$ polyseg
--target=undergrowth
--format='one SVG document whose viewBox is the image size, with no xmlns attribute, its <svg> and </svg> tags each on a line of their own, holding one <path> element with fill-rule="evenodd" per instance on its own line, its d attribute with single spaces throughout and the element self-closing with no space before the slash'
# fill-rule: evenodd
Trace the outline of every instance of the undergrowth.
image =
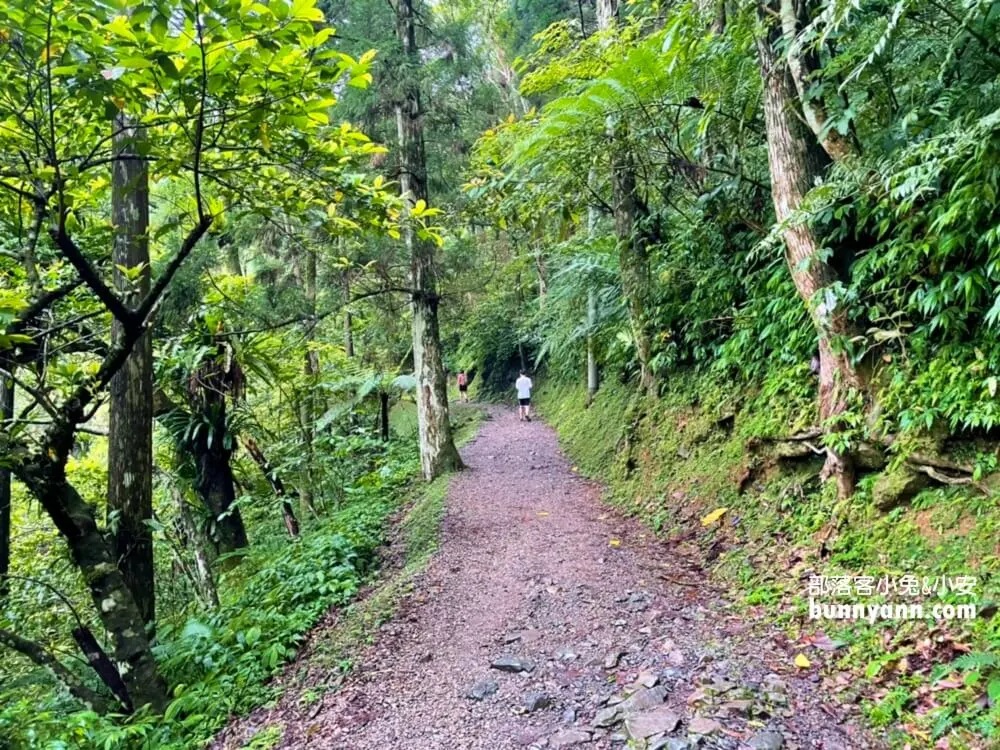
<svg viewBox="0 0 1000 750">
<path fill-rule="evenodd" d="M 388 521 L 412 493 L 412 483 L 420 468 L 416 448 L 406 429 L 406 413 L 395 418 L 401 440 L 391 443 L 373 470 L 360 478 L 347 494 L 351 501 L 329 516 L 304 521 L 300 538 L 293 541 L 279 535 L 263 538 L 251 548 L 241 565 L 222 579 L 220 589 L 223 600 L 218 610 L 176 623 L 161 623 L 155 655 L 174 690 L 171 702 L 163 717 L 142 713 L 127 718 L 76 709 L 67 695 L 39 702 L 39 694 L 4 685 L 0 692 L 0 746 L 28 750 L 67 750 L 71 748 L 185 750 L 206 746 L 231 716 L 242 715 L 279 697 L 279 687 L 269 681 L 297 652 L 308 633 L 331 607 L 349 605 L 361 587 L 375 578 L 379 550 L 386 540 Z M 448 482 L 444 477 L 417 492 L 417 501 L 405 512 L 400 528 L 407 548 L 405 574 L 367 600 L 354 619 L 348 614 L 348 635 L 326 653 L 337 652 L 341 671 L 350 667 L 349 657 L 391 614 L 402 591 L 434 550 Z M 482 415 L 478 409 L 456 409 L 455 422 L 459 441 L 474 435 Z M 277 729 L 271 728 L 253 741 L 252 747 L 267 747 L 281 738 Z"/>
</svg>

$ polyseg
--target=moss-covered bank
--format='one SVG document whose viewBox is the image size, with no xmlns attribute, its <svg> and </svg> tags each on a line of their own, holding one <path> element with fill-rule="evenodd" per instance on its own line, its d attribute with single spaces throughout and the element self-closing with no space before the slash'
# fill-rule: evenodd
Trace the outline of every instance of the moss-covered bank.
<svg viewBox="0 0 1000 750">
<path fill-rule="evenodd" d="M 776 621 L 806 647 L 810 660 L 822 664 L 832 686 L 847 700 L 862 700 L 871 723 L 882 728 L 901 746 L 930 747 L 946 736 L 949 748 L 998 748 L 1000 742 L 1000 618 L 994 615 L 1000 577 L 1000 515 L 995 498 L 961 488 L 925 488 L 905 504 L 883 513 L 872 500 L 877 474 L 866 475 L 852 500 L 839 502 L 817 479 L 822 459 L 754 448 L 779 434 L 792 434 L 804 427 L 801 406 L 761 395 L 734 394 L 730 384 L 694 374 L 677 379 L 657 403 L 637 396 L 632 388 L 608 382 L 588 410 L 583 387 L 549 382 L 539 390 L 540 411 L 558 430 L 565 448 L 582 472 L 608 484 L 608 501 L 673 541 L 679 553 L 699 555 L 715 578 L 746 604 L 748 616 Z M 854 590 L 850 597 L 816 599 L 833 603 L 922 602 L 926 614 L 934 605 L 976 603 L 979 614 L 969 621 L 933 619 L 856 621 L 809 618 L 810 585 L 821 575 L 826 586 L 845 576 Z M 898 588 L 886 596 L 860 597 L 866 576 Z M 972 598 L 954 592 L 961 576 L 977 577 Z M 912 575 L 929 594 L 906 595 L 913 580 Z"/>
</svg>

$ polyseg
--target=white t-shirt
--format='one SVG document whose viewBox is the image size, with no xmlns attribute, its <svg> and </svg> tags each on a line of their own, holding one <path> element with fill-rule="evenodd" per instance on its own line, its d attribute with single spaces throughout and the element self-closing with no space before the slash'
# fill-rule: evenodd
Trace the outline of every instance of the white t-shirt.
<svg viewBox="0 0 1000 750">
<path fill-rule="evenodd" d="M 515 384 L 519 398 L 523 399 L 526 398 L 530 398 L 532 386 L 532 382 L 530 378 L 522 375 L 517 380 Z"/>
</svg>

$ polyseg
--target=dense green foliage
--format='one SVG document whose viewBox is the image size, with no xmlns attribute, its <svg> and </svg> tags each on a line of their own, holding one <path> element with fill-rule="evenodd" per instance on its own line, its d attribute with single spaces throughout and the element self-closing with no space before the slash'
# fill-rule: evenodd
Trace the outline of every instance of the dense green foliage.
<svg viewBox="0 0 1000 750">
<path fill-rule="evenodd" d="M 328 607 L 346 604 L 370 570 L 384 522 L 417 464 L 412 443 L 425 434 L 399 426 L 415 386 L 413 309 L 426 302 L 440 318 L 444 367 L 469 372 L 476 397 L 509 400 L 518 369 L 544 372 L 547 407 L 583 467 L 612 481 L 615 499 L 666 535 L 694 526 L 700 543 L 725 545 L 718 572 L 797 635 L 805 628 L 801 593 L 780 566 L 862 573 L 977 574 L 983 601 L 995 595 L 1000 351 L 1000 4 L 994 0 L 799 0 L 795 2 L 488 0 L 416 3 L 415 50 L 398 39 L 399 0 L 12 1 L 0 8 L 0 398 L 0 507 L 9 485 L 10 579 L 0 586 L 0 647 L 14 655 L 0 666 L 0 741 L 17 746 L 198 747 L 233 713 L 244 713 L 271 696 L 265 684 Z M 988 615 L 967 626 L 912 622 L 895 634 L 868 627 L 836 634 L 850 644 L 840 667 L 861 661 L 870 718 L 913 746 L 987 747 L 998 738 L 997 619 Z M 107 390 L 129 346 L 150 335 L 155 359 L 155 486 L 152 517 L 157 615 L 142 635 L 109 541 L 123 519 L 108 503 L 109 469 Z M 114 267 L 122 230 L 110 220 L 117 167 L 126 162 L 149 168 L 149 267 Z M 107 665 L 142 662 L 150 676 L 149 707 L 138 709 L 78 654 L 81 628 L 109 654 Z M 427 164 L 407 166 L 396 114 L 417 99 Z M 434 299 L 422 298 L 409 236 L 425 244 Z M 397 196 L 401 174 L 426 167 L 428 199 Z M 740 523 L 703 530 L 698 519 L 721 506 Z M 126 120 L 140 133 L 127 156 L 114 149 Z M 757 555 L 773 539 L 788 545 L 779 562 Z M 588 411 L 587 360 L 601 381 Z M 779 127 L 788 112 L 802 133 Z"/>
<path fill-rule="evenodd" d="M 29 675 L 5 683 L 0 718 L 0 739 L 6 746 L 29 748 L 84 747 L 128 747 L 136 739 L 153 748 L 198 748 L 219 730 L 230 714 L 241 714 L 269 700 L 275 691 L 265 683 L 295 653 L 305 634 L 331 606 L 347 604 L 370 572 L 378 546 L 382 543 L 386 517 L 397 508 L 416 467 L 414 449 L 410 447 L 373 452 L 375 468 L 344 487 L 351 499 L 337 511 L 304 524 L 301 538 L 292 544 L 265 523 L 255 527 L 261 535 L 240 567 L 220 578 L 221 605 L 183 618 L 183 609 L 160 620 L 157 655 L 171 684 L 175 686 L 172 700 L 164 716 L 136 716 L 124 727 L 113 718 L 76 710 L 65 698 L 53 695 L 50 684 Z"/>
<path fill-rule="evenodd" d="M 997 596 L 996 517 L 998 320 L 1000 236 L 998 92 L 1000 7 L 996 2 L 816 2 L 793 3 L 628 3 L 602 28 L 569 9 L 537 34 L 517 65 L 526 108 L 486 132 L 476 146 L 466 187 L 468 217 L 501 227 L 490 248 L 504 267 L 463 329 L 463 349 L 494 370 L 515 365 L 522 352 L 557 385 L 546 399 L 574 457 L 595 476 L 612 478 L 614 498 L 667 535 L 693 527 L 706 546 L 719 539 L 730 547 L 717 571 L 796 634 L 808 627 L 795 574 L 804 558 L 823 574 L 977 575 L 983 605 Z M 909 746 L 991 747 L 997 737 L 996 618 L 989 614 L 971 624 L 910 623 L 897 634 L 863 627 L 840 635 L 852 644 L 838 666 L 861 670 L 872 719 Z M 787 205 L 774 156 L 781 137 L 766 109 L 769 82 L 760 52 L 769 28 L 779 27 L 775 48 L 794 98 L 785 104 L 810 131 L 803 146 L 821 154 L 806 197 L 778 222 L 773 201 Z M 813 450 L 857 457 L 855 492 L 838 500 L 819 480 L 820 466 L 787 437 L 816 432 Z M 864 384 L 826 412 L 817 398 L 824 338 Z M 793 263 L 786 248 L 791 230 L 815 238 L 816 258 Z M 733 530 L 700 530 L 699 518 L 722 506 L 741 524 Z M 586 411 L 587 350 L 598 360 L 602 382 L 591 410 Z M 829 265 L 829 275 L 809 295 L 796 285 L 821 260 Z M 654 399 L 640 395 L 644 368 L 656 379 Z M 790 548 L 778 560 L 758 553 L 777 540 Z M 771 447 L 780 444 L 798 458 L 775 458 Z M 820 323 L 835 317 L 842 322 L 833 334 Z M 508 396 L 506 375 L 495 388 Z M 978 657 L 956 660 L 969 647 Z"/>
</svg>

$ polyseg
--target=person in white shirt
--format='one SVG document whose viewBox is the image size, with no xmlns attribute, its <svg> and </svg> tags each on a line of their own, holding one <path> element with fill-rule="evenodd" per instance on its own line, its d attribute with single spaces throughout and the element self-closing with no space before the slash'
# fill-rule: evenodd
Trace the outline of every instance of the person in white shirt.
<svg viewBox="0 0 1000 750">
<path fill-rule="evenodd" d="M 515 383 L 515 387 L 517 391 L 519 406 L 519 417 L 521 421 L 531 421 L 530 414 L 530 403 L 531 391 L 533 386 L 532 381 L 524 371 L 520 371 L 520 376 Z"/>
</svg>

